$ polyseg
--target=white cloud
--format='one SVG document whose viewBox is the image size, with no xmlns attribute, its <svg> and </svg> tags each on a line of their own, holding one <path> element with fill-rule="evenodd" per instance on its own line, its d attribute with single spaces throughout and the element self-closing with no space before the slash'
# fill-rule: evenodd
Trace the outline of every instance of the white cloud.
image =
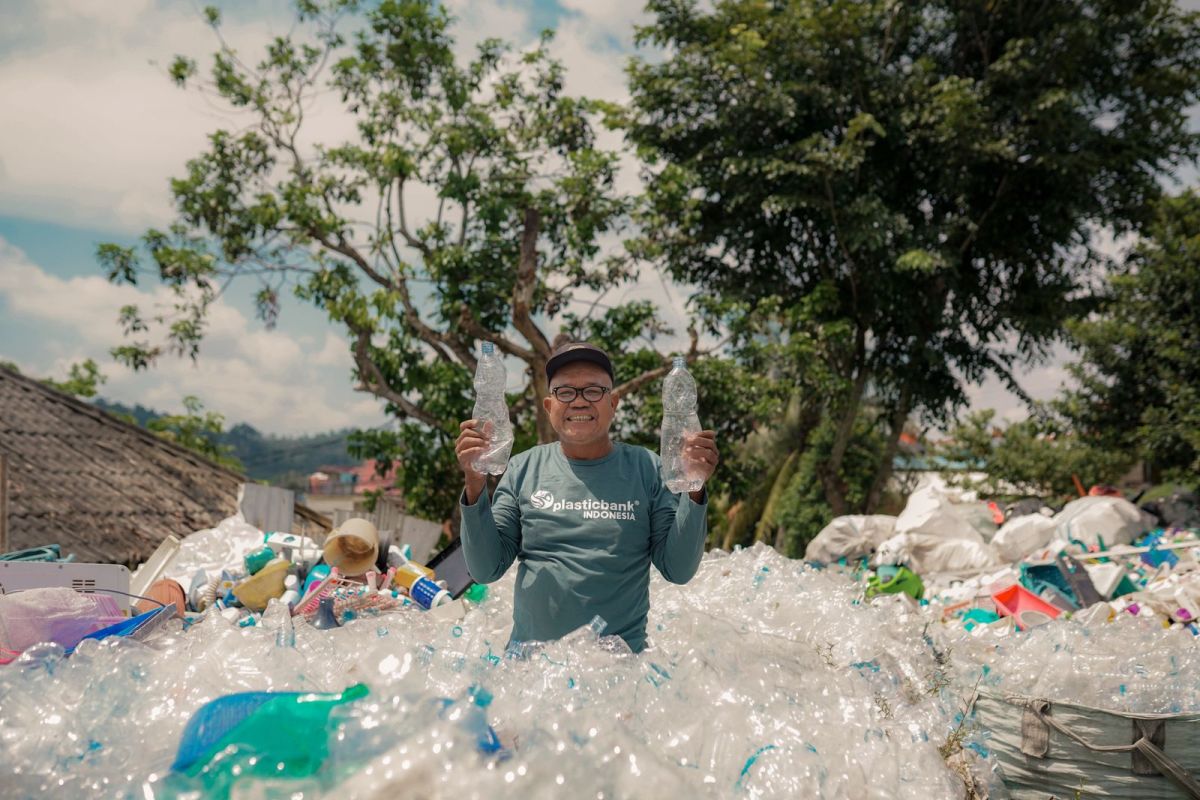
<svg viewBox="0 0 1200 800">
<path fill-rule="evenodd" d="M 36 47 L 6 41 L 7 52 L 0 62 L 0 94 L 9 113 L 0 129 L 0 213 L 82 227 L 140 233 L 146 226 L 163 224 L 172 217 L 168 178 L 182 174 L 186 161 L 203 150 L 208 133 L 221 127 L 240 129 L 248 118 L 230 112 L 224 104 L 174 86 L 165 71 L 177 53 L 195 58 L 204 76 L 219 42 L 191 4 L 160 5 L 149 0 L 97 3 L 86 0 L 48 0 L 31 6 L 31 13 L 18 21 L 27 38 L 49 43 Z M 228 20 L 221 28 L 226 40 L 251 63 L 257 61 L 267 40 L 288 30 L 291 16 L 281 16 L 277 22 Z M 327 141 L 340 139 L 352 129 L 345 117 L 318 107 L 308 119 L 314 134 Z"/>
<path fill-rule="evenodd" d="M 1064 366 L 1073 359 L 1070 349 L 1064 345 L 1060 344 L 1052 348 L 1046 362 L 1036 365 L 1019 366 L 1013 371 L 1018 384 L 1033 400 L 1046 401 L 1058 395 L 1062 388 L 1070 382 L 1070 377 Z M 1023 401 L 1010 391 L 998 377 L 990 377 L 979 384 L 967 384 L 964 388 L 971 410 L 995 409 L 997 420 L 1018 421 L 1028 417 L 1028 410 Z"/>
<path fill-rule="evenodd" d="M 455 20 L 450 32 L 455 38 L 456 49 L 459 58 L 468 59 L 474 55 L 476 46 L 485 39 L 498 38 L 506 42 L 518 45 L 529 35 L 530 16 L 521 3 L 498 0 L 444 0 L 443 4 L 449 11 Z"/>
<path fill-rule="evenodd" d="M 606 0 L 602 3 L 595 0 L 559 0 L 559 5 L 576 15 L 589 31 L 595 36 L 608 36 L 626 48 L 631 46 L 635 26 L 644 24 L 650 19 L 645 12 L 646 0 Z"/>
<path fill-rule="evenodd" d="M 117 308 L 130 303 L 146 309 L 171 303 L 170 291 L 160 287 L 152 292 L 128 286 L 115 286 L 98 277 L 59 278 L 30 261 L 22 251 L 0 237 L 0 300 L 14 317 L 28 323 L 29 329 L 55 331 L 49 351 L 35 362 L 24 358 L 19 366 L 34 374 L 63 377 L 71 365 L 92 357 L 108 379 L 101 392 L 107 399 L 140 404 L 166 412 L 182 410 L 182 397 L 195 394 L 210 409 L 222 413 L 230 423 L 246 422 L 267 433 L 292 434 L 352 426 L 375 426 L 385 421 L 381 401 L 352 390 L 350 378 L 352 362 L 347 342 L 330 329 L 318 337 L 294 337 L 281 330 L 268 331 L 222 300 L 212 307 L 209 332 L 197 363 L 167 355 L 150 371 L 136 372 L 112 361 L 107 350 L 123 341 L 116 319 Z"/>
</svg>

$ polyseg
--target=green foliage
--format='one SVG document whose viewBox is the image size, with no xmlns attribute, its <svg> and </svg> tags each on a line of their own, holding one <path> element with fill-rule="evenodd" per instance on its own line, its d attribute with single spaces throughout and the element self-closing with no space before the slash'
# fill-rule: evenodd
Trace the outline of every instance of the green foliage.
<svg viewBox="0 0 1200 800">
<path fill-rule="evenodd" d="M 232 447 L 220 443 L 219 438 L 223 432 L 224 418 L 221 414 L 204 410 L 203 404 L 196 396 L 188 396 L 183 399 L 185 413 L 160 417 L 148 421 L 146 427 L 162 438 L 189 449 L 218 464 L 237 471 L 242 471 L 242 464 L 232 453 Z"/>
<path fill-rule="evenodd" d="M 42 382 L 53 388 L 79 398 L 92 398 L 97 394 L 99 385 L 105 383 L 107 379 L 100 371 L 95 361 L 89 358 L 70 367 L 68 378 L 63 382 L 47 379 Z"/>
<path fill-rule="evenodd" d="M 775 520 L 784 530 L 782 553 L 793 558 L 802 557 L 807 544 L 836 514 L 829 502 L 821 480 L 821 471 L 837 441 L 837 431 L 834 422 L 828 416 L 813 430 L 808 446 L 800 456 L 789 484 L 782 494 Z M 864 412 L 856 420 L 845 455 L 845 495 L 851 508 L 862 508 L 873 486 L 879 462 L 887 448 L 883 421 Z"/>
<path fill-rule="evenodd" d="M 653 308 L 637 303 L 600 306 L 600 297 L 636 277 L 636 261 L 615 243 L 627 224 L 632 201 L 615 187 L 619 153 L 597 147 L 595 127 L 614 111 L 608 105 L 564 94 L 562 66 L 548 55 L 548 38 L 520 53 L 493 39 L 482 42 L 467 59 L 458 56 L 446 7 L 431 0 L 388 0 L 375 4 L 306 1 L 297 6 L 298 25 L 252 63 L 220 39 L 220 14 L 204 11 L 220 42 L 204 82 L 189 59 L 176 59 L 169 76 L 181 86 L 199 82 L 250 122 L 236 130 L 218 130 L 171 186 L 178 217 L 174 225 L 145 233 L 140 251 L 103 244 L 97 254 L 111 281 L 136 283 L 144 267 L 175 293 L 175 308 L 143 319 L 136 308 L 121 309 L 120 320 L 130 340 L 112 354 L 135 369 L 149 368 L 166 352 L 197 358 L 210 304 L 233 279 L 257 280 L 256 304 L 262 320 L 273 325 L 286 291 L 324 311 L 350 338 L 358 389 L 381 397 L 400 422 L 397 431 L 363 431 L 351 441 L 355 456 L 402 460 L 399 479 L 412 509 L 434 517 L 450 514 L 460 477 L 449 446 L 472 406 L 471 380 L 478 342 L 491 340 L 509 360 L 517 447 L 554 438 L 540 401 L 546 394 L 544 369 L 555 325 L 598 331 L 622 362 L 623 395 L 634 395 L 667 370 L 670 360 L 651 346 L 662 329 Z M 313 104 L 336 105 L 355 122 L 349 140 L 310 145 L 306 113 Z M 605 314 L 566 314 L 570 303 L 590 303 Z M 352 15 L 342 33 L 338 18 Z"/>
<path fill-rule="evenodd" d="M 732 344 L 765 347 L 762 330 L 740 319 L 774 302 L 778 360 L 793 357 L 790 373 L 801 376 L 833 423 L 827 458 L 803 474 L 818 481 L 835 513 L 873 508 L 882 495 L 899 435 L 910 413 L 944 423 L 966 402 L 963 387 L 992 374 L 1012 383 L 1012 366 L 1042 358 L 1084 296 L 1080 290 L 1102 259 L 1091 247 L 1095 228 L 1131 231 L 1147 221 L 1146 200 L 1159 194 L 1158 177 L 1195 158 L 1200 144 L 1185 115 L 1200 89 L 1200 24 L 1170 1 L 1056 0 L 1041 3 L 862 0 L 775 3 L 729 0 L 709 9 L 689 0 L 651 0 L 652 23 L 638 33 L 641 40 L 668 49 L 667 59 L 635 61 L 630 70 L 633 105 L 624 122 L 651 170 L 637 254 L 663 260 L 674 277 L 704 288 L 697 301 L 741 337 Z M 871 489 L 855 496 L 861 475 L 847 463 L 862 406 L 868 396 L 880 406 L 887 432 Z"/>
<path fill-rule="evenodd" d="M 1071 368 L 1079 386 L 1065 396 L 1058 407 L 1076 426 L 1111 449 L 1139 456 L 1170 477 L 1195 482 L 1200 473 L 1200 195 L 1193 191 L 1163 199 L 1154 207 L 1154 219 L 1121 268 L 1109 277 L 1097 314 L 1076 321 L 1070 328 L 1081 359 Z"/>
<path fill-rule="evenodd" d="M 1114 483 L 1129 470 L 1135 457 L 1131 451 L 1107 449 L 1103 443 L 1081 431 L 1073 430 L 1067 421 L 1040 407 L 1028 420 L 1012 423 L 1001 429 L 993 423 L 995 411 L 989 410 L 970 414 L 952 429 L 949 442 L 938 453 L 951 460 L 978 466 L 987 476 L 979 481 L 961 481 L 967 487 L 978 489 L 988 495 L 1028 495 L 1063 498 L 1076 496 L 1075 477 L 1086 487 L 1096 484 Z"/>
</svg>

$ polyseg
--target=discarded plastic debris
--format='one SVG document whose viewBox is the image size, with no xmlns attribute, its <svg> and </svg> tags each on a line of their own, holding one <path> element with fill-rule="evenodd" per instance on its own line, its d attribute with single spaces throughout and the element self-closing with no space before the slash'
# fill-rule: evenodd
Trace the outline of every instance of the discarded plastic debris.
<svg viewBox="0 0 1200 800">
<path fill-rule="evenodd" d="M 291 563 L 283 559 L 276 559 L 261 568 L 258 572 L 236 584 L 232 590 L 233 594 L 245 607 L 257 611 L 265 609 L 270 599 L 279 597 L 286 591 L 284 582 Z"/>
<path fill-rule="evenodd" d="M 265 545 L 259 549 L 246 554 L 243 561 L 246 570 L 249 575 L 254 575 L 258 572 L 276 557 L 276 552 L 270 547 Z"/>
<path fill-rule="evenodd" d="M 1046 602 L 1018 584 L 1015 584 L 991 596 L 999 613 L 1003 616 L 1010 616 L 1014 618 L 1018 631 L 1048 622 L 1062 614 L 1061 610 Z"/>
<path fill-rule="evenodd" d="M 906 567 L 900 566 L 884 565 L 879 567 L 875 575 L 870 576 L 867 580 L 866 596 L 868 599 L 881 594 L 904 593 L 915 599 L 920 599 L 924 593 L 924 586 L 920 577 Z"/>
<path fill-rule="evenodd" d="M 370 521 L 359 518 L 352 518 L 345 521 L 326 538 L 324 546 L 324 559 L 332 567 L 336 567 L 344 574 L 352 577 L 359 576 L 374 568 L 379 552 L 379 539 L 378 530 Z"/>
<path fill-rule="evenodd" d="M 171 579 L 164 578 L 156 581 L 149 587 L 144 598 L 135 603 L 135 612 L 139 614 L 167 605 L 174 605 L 176 615 L 181 615 L 186 608 L 186 598 L 183 588 L 178 582 Z"/>
<path fill-rule="evenodd" d="M 331 709 L 324 728 L 327 751 L 315 771 L 283 780 L 244 774 L 229 790 L 241 797 L 300 793 L 349 799 L 394 794 L 398 785 L 433 799 L 465 796 L 866 796 L 882 785 L 895 797 L 929 799 L 963 794 L 958 761 L 953 770 L 939 748 L 956 758 L 999 797 L 987 737 L 961 714 L 975 687 L 1155 714 L 1200 711 L 1200 654 L 1190 618 L 1200 613 L 1200 541 L 1190 534 L 1167 531 L 1144 546 L 1090 552 L 1064 541 L 1078 568 L 1070 575 L 1088 581 L 1087 568 L 1100 558 L 1120 564 L 1137 591 L 1050 620 L 1050 611 L 1023 605 L 1019 631 L 991 597 L 1019 582 L 1044 603 L 1047 591 L 1076 592 L 1073 582 L 1055 568 L 1054 551 L 1028 563 L 1045 576 L 1040 598 L 1025 581 L 1029 573 L 1002 563 L 976 574 L 923 574 L 924 591 L 861 600 L 865 569 L 853 559 L 841 570 L 816 570 L 762 546 L 705 555 L 696 578 L 684 587 L 653 577 L 649 648 L 639 656 L 586 627 L 556 643 L 525 643 L 505 658 L 516 570 L 488 588 L 487 602 L 457 602 L 429 612 L 402 597 L 400 547 L 394 573 L 363 585 L 335 572 L 315 580 L 295 613 L 316 618 L 322 605 L 343 617 L 340 629 L 292 625 L 286 605 L 276 600 L 261 616 L 248 609 L 216 607 L 247 577 L 241 571 L 245 554 L 263 546 L 263 534 L 235 527 L 229 539 L 207 541 L 226 561 L 191 553 L 186 539 L 178 560 L 187 570 L 166 572 L 190 588 L 189 598 L 213 586 L 211 611 L 161 623 L 148 647 L 129 635 L 82 641 L 72 656 L 57 644 L 30 647 L 14 666 L 0 669 L 0 758 L 18 767 L 4 788 L 19 796 L 208 794 L 202 775 L 168 774 L 187 716 L 215 698 L 236 691 L 330 691 L 365 682 L 372 693 Z M 220 791 L 218 768 L 232 771 L 243 751 L 214 758 L 211 779 Z M 901 585 L 905 563 L 876 573 L 876 582 Z M 1150 552 L 1177 554 L 1178 563 L 1153 566 L 1140 556 Z M 283 558 L 303 578 L 300 563 Z"/>
<path fill-rule="evenodd" d="M 26 649 L 43 642 L 54 642 L 66 648 L 73 647 L 88 634 L 125 620 L 115 601 L 106 594 L 83 594 L 67 588 L 41 588 L 0 595 L 0 663 L 6 663 L 16 658 Z"/>
<path fill-rule="evenodd" d="M 259 779 L 295 779 L 310 776 L 320 769 L 328 755 L 329 718 L 336 706 L 366 697 L 369 691 L 365 685 L 358 684 L 334 694 L 256 692 L 223 696 L 199 708 L 184 730 L 172 772 L 192 779 L 207 797 L 228 798 L 238 784 Z M 181 789 L 192 788 L 186 781 L 176 781 Z"/>
<path fill-rule="evenodd" d="M 334 601 L 332 597 L 324 597 L 319 602 L 318 609 L 312 622 L 313 627 L 322 630 L 326 630 L 341 627 L 334 612 Z"/>
</svg>

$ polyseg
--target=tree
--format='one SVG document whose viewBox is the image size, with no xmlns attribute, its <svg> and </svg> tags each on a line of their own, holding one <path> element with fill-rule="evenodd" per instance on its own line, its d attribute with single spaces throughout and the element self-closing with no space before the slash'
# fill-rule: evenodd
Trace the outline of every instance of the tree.
<svg viewBox="0 0 1200 800">
<path fill-rule="evenodd" d="M 1194 483 L 1200 474 L 1200 194 L 1190 191 L 1175 197 L 1167 197 L 1157 204 L 1153 220 L 1120 269 L 1108 278 L 1100 308 L 1094 315 L 1075 321 L 1070 329 L 1080 357 L 1070 369 L 1078 385 L 1063 397 L 1057 408 L 1077 426 L 1112 449 L 1139 456 L 1170 478 L 1188 478 Z"/>
<path fill-rule="evenodd" d="M 67 380 L 61 382 L 46 378 L 43 382 L 50 387 L 74 396 L 85 399 L 95 397 L 98 392 L 98 387 L 106 382 L 106 378 L 100 371 L 94 360 L 89 358 L 70 367 Z"/>
<path fill-rule="evenodd" d="M 963 481 L 964 485 L 994 495 L 1028 494 L 1048 498 L 1076 497 L 1076 479 L 1084 486 L 1116 482 L 1131 466 L 1137 455 L 1119 448 L 1113 449 L 1086 432 L 1074 429 L 1069 420 L 1055 413 L 1052 404 L 1048 407 L 1036 407 L 1037 412 L 1025 420 L 1000 428 L 994 424 L 995 411 L 989 410 L 969 414 L 952 429 L 949 442 L 939 448 L 939 454 L 951 460 L 979 466 L 986 476 L 978 481 Z"/>
<path fill-rule="evenodd" d="M 224 422 L 223 415 L 210 411 L 205 412 L 203 404 L 196 396 L 186 396 L 183 400 L 185 414 L 162 416 L 149 421 L 146 427 L 162 438 L 192 450 L 218 464 L 240 472 L 244 469 L 239 459 L 232 455 L 233 447 L 220 443 Z"/>
<path fill-rule="evenodd" d="M 596 147 L 595 129 L 609 109 L 600 103 L 564 95 L 562 66 L 547 55 L 548 36 L 531 49 L 516 54 L 496 40 L 484 41 L 465 65 L 456 59 L 447 11 L 432 0 L 387 0 L 376 4 L 299 2 L 299 20 L 315 31 L 309 40 L 292 33 L 274 40 L 254 67 L 221 40 L 206 90 L 250 119 L 247 128 L 212 133 L 207 151 L 189 162 L 186 175 L 171 182 L 179 220 L 166 231 L 150 230 L 142 240 L 158 278 L 177 291 L 176 309 L 149 320 L 135 307 L 122 308 L 121 319 L 130 337 L 143 337 L 113 351 L 116 358 L 143 369 L 167 350 L 197 358 L 208 307 L 232 279 L 257 277 L 260 315 L 270 324 L 278 314 L 280 294 L 289 286 L 346 330 L 352 343 L 357 389 L 378 396 L 401 422 L 397 431 L 362 431 L 353 439 L 356 456 L 403 460 L 398 479 L 412 510 L 439 518 L 450 515 L 460 481 L 451 446 L 459 421 L 469 417 L 477 341 L 490 341 L 523 371 L 510 401 L 520 448 L 555 436 L 539 400 L 546 395 L 545 372 L 555 322 L 574 330 L 601 329 L 616 356 L 617 392 L 624 396 L 651 387 L 671 363 L 653 344 L 666 330 L 650 305 L 601 303 L 606 292 L 634 278 L 637 264 L 626 251 L 611 245 L 626 224 L 631 201 L 615 188 L 618 154 Z M 345 143 L 310 143 L 308 124 L 313 103 L 325 92 L 355 124 L 355 136 Z M 136 282 L 141 265 L 137 250 L 106 244 L 97 253 L 113 282 Z M 197 64 L 180 57 L 170 71 L 180 86 L 197 82 Z M 349 36 L 339 32 L 339 17 L 358 12 Z M 166 326 L 166 338 L 157 344 L 149 338 L 151 323 Z M 591 302 L 591 313 L 568 314 L 575 302 Z M 221 16 L 210 8 L 206 13 L 219 38 Z M 704 355 L 694 335 L 688 358 Z"/>
<path fill-rule="evenodd" d="M 900 434 L 911 413 L 944 424 L 965 401 L 963 385 L 996 373 L 1019 391 L 1011 371 L 1014 364 L 1041 359 L 1083 299 L 1085 279 L 1102 263 L 1092 244 L 1095 230 L 1134 231 L 1147 220 L 1147 201 L 1159 195 L 1158 177 L 1195 158 L 1200 144 L 1184 113 L 1200 89 L 1200 23 L 1169 0 L 917 1 L 869 0 L 729 0 L 704 11 L 692 0 L 650 0 L 654 22 L 639 32 L 639 40 L 668 49 L 666 59 L 633 63 L 629 135 L 652 168 L 640 255 L 661 259 L 675 278 L 703 287 L 704 294 L 757 306 L 773 298 L 793 314 L 784 333 L 820 345 L 805 349 L 821 361 L 794 364 L 794 372 L 823 369 L 820 401 L 831 425 L 827 454 L 813 468 L 832 514 L 874 510 L 888 481 Z M 867 400 L 879 403 L 882 444 L 864 492 L 847 461 Z M 708 310 L 720 318 L 729 305 L 715 304 Z"/>
</svg>

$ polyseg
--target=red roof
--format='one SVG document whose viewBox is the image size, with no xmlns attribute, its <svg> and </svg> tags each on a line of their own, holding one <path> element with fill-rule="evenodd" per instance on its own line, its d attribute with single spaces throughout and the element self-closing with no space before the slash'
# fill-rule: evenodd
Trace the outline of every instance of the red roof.
<svg viewBox="0 0 1200 800">
<path fill-rule="evenodd" d="M 353 485 L 353 494 L 363 494 L 369 491 L 374 492 L 382 490 L 389 494 L 399 494 L 399 489 L 394 486 L 395 473 L 400 461 L 395 461 L 382 477 L 377 473 L 377 462 L 374 458 L 357 465 L 351 466 L 328 466 L 310 474 L 308 480 L 310 492 L 320 493 L 321 488 L 336 484 L 348 483 Z M 342 478 L 343 475 L 354 476 L 350 478 Z"/>
</svg>

